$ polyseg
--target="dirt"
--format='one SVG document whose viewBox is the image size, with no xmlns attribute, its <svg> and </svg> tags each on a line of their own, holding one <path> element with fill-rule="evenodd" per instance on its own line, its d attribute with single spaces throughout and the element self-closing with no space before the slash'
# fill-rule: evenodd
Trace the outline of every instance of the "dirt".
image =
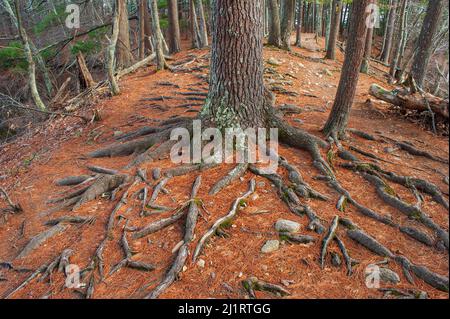
<svg viewBox="0 0 450 319">
<path fill-rule="evenodd" d="M 101 113 L 102 121 L 87 125 L 74 118 L 55 119 L 33 129 L 33 133 L 3 147 L 0 156 L 0 185 L 6 189 L 12 199 L 23 207 L 23 213 L 0 219 L 0 261 L 11 261 L 14 266 L 34 269 L 52 260 L 68 247 L 75 252 L 70 261 L 82 268 L 86 267 L 104 236 L 106 222 L 116 203 L 101 198 L 86 204 L 73 213 L 64 210 L 45 215 L 50 207 L 46 200 L 57 196 L 63 189 L 55 185 L 55 180 L 63 177 L 88 173 L 85 165 L 90 164 L 121 170 L 132 157 L 88 159 L 83 155 L 114 142 L 115 131 L 128 132 L 145 125 L 158 125 L 158 121 L 175 115 L 196 116 L 185 108 L 176 108 L 187 101 L 167 99 L 162 102 L 147 102 L 144 98 L 162 96 L 183 97 L 175 93 L 208 86 L 195 76 L 207 73 L 206 69 L 187 73 L 155 72 L 152 66 L 120 79 L 121 95 L 101 100 L 95 107 Z M 208 196 L 208 189 L 234 166 L 223 165 L 202 174 L 203 180 L 199 195 L 210 214 L 204 212 L 197 223 L 196 238 L 190 248 L 191 253 L 197 241 L 216 219 L 228 212 L 233 201 L 247 190 L 249 180 L 254 177 L 258 183 L 256 193 L 227 230 L 230 236 L 226 238 L 213 237 L 200 256 L 205 262 L 204 269 L 188 260 L 187 268 L 160 298 L 247 298 L 240 281 L 252 276 L 279 285 L 283 279 L 293 281 L 287 288 L 291 293 L 290 298 L 382 298 L 383 292 L 365 287 L 365 267 L 371 263 L 383 260 L 345 236 L 343 228 L 338 231 L 352 257 L 360 262 L 351 278 L 346 275 L 345 267 L 335 268 L 328 258 L 323 271 L 318 262 L 321 236 L 306 230 L 308 218 L 293 215 L 279 198 L 274 188 L 264 179 L 246 173 L 243 182 L 236 181 L 216 196 Z M 281 74 L 290 72 L 293 85 L 284 87 L 300 94 L 294 97 L 277 94 L 277 106 L 285 103 L 298 105 L 305 110 L 300 114 L 287 116 L 290 123 L 318 136 L 331 108 L 339 80 L 343 54 L 338 51 L 337 61 L 314 62 L 277 49 L 265 48 L 265 60 L 273 57 L 283 63 L 275 69 Z M 331 198 L 328 202 L 313 200 L 307 202 L 328 225 L 335 215 L 349 217 L 364 230 L 396 253 L 405 255 L 416 264 L 424 265 L 443 276 L 449 272 L 448 253 L 421 244 L 387 226 L 363 216 L 350 206 L 342 213 L 335 208 L 339 196 L 322 182 L 312 179 L 320 173 L 313 167 L 310 156 L 303 151 L 281 146 L 280 153 L 299 169 L 308 183 Z M 375 135 L 385 135 L 396 141 L 404 140 L 441 157 L 448 157 L 448 138 L 439 137 L 393 113 L 392 106 L 373 99 L 370 108 L 367 103 L 369 86 L 374 82 L 389 88 L 383 76 L 384 67 L 376 64 L 369 75 L 361 75 L 349 126 Z M 173 260 L 172 250 L 183 237 L 183 220 L 143 239 L 129 241 L 136 253 L 132 259 L 156 265 L 156 271 L 146 272 L 124 268 L 95 287 L 94 298 L 143 298 L 158 284 Z M 387 154 L 384 149 L 394 144 L 365 140 L 351 134 L 344 145 L 355 145 L 393 163 L 380 163 L 383 167 L 399 174 L 420 177 L 433 182 L 448 193 L 448 187 L 443 181 L 444 175 L 448 176 L 448 166 L 422 157 L 412 156 L 399 149 Z M 387 214 L 403 225 L 419 225 L 385 203 L 377 195 L 373 186 L 354 172 L 337 168 L 337 178 L 356 200 L 382 214 Z M 31 238 L 48 228 L 44 224 L 48 219 L 71 214 L 81 216 L 96 216 L 94 225 L 72 225 L 64 232 L 50 239 L 23 259 L 15 258 Z M 302 225 L 300 233 L 314 236 L 318 240 L 312 245 L 282 244 L 279 250 L 270 254 L 262 254 L 260 250 L 265 241 L 276 238 L 273 225 L 280 218 L 297 221 Z M 65 278 L 62 273 L 54 273 L 51 283 L 35 280 L 11 297 L 16 298 L 82 298 L 78 290 L 64 288 Z M 157 204 L 175 207 L 188 200 L 193 182 L 198 172 L 169 180 L 167 187 L 169 194 L 159 196 Z M 106 272 L 124 257 L 119 241 L 124 223 L 122 218 L 104 252 Z M 448 298 L 448 294 L 437 290 L 417 279 L 415 285 L 409 284 L 398 266 L 392 260 L 388 266 L 400 275 L 401 281 L 395 288 L 423 290 L 432 298 Z M 140 201 L 131 199 L 127 204 L 133 210 L 122 209 L 119 213 L 128 219 L 131 226 L 143 226 L 172 213 L 140 218 Z M 5 296 L 30 274 L 0 268 L 5 281 L 0 281 L 0 296 Z M 448 212 L 425 195 L 424 210 L 442 227 L 448 231 Z M 295 53 L 321 59 L 323 43 L 316 44 L 313 35 L 305 34 L 304 49 L 292 48 Z M 402 200 L 414 203 L 415 198 L 407 188 L 390 183 Z M 186 50 L 174 57 L 176 61 L 186 59 L 191 55 L 204 56 L 209 52 L 202 50 Z M 156 167 L 164 168 L 174 166 L 169 160 L 142 164 L 149 172 Z M 158 85 L 162 80 L 181 86 L 170 88 Z M 269 293 L 257 292 L 257 297 L 274 298 Z M 164 111 L 151 103 L 159 104 L 168 109 Z M 334 243 L 329 250 L 339 252 Z M 1 201 L 0 208 L 7 204 Z"/>
</svg>

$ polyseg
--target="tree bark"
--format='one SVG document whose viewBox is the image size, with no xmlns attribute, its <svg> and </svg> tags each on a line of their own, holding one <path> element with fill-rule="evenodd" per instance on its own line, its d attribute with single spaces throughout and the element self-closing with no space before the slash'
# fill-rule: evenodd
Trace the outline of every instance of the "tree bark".
<svg viewBox="0 0 450 319">
<path fill-rule="evenodd" d="M 120 11 L 119 22 L 119 32 L 117 46 L 117 66 L 119 69 L 129 67 L 133 62 L 133 56 L 131 50 L 130 38 L 129 33 L 129 28 L 128 13 L 127 4 L 126 0 L 120 0 L 116 3 L 120 8 L 119 13 Z"/>
<path fill-rule="evenodd" d="M 150 18 L 148 8 L 148 0 L 141 0 L 139 4 L 139 58 L 140 60 L 144 59 L 147 54 L 151 51 L 151 42 L 150 44 L 151 31 Z"/>
<path fill-rule="evenodd" d="M 35 76 L 36 69 L 34 61 L 27 34 L 25 28 L 24 28 L 20 11 L 20 4 L 19 0 L 15 0 L 15 4 L 17 23 L 20 37 L 24 46 L 26 58 L 27 57 L 29 82 L 32 98 L 36 106 L 43 111 L 47 111 L 47 108 L 40 96 L 36 83 L 36 74 Z"/>
<path fill-rule="evenodd" d="M 361 73 L 363 73 L 367 74 L 369 70 L 369 66 L 371 57 L 373 40 L 374 26 L 370 26 L 367 30 L 366 34 L 365 49 L 363 59 L 361 66 Z M 376 4 L 377 4 L 377 0 L 371 0 L 371 3 Z"/>
<path fill-rule="evenodd" d="M 281 43 L 282 43 L 281 47 L 286 50 L 291 50 L 291 31 L 292 33 L 295 17 L 295 0 L 283 0 L 283 17 L 281 25 Z"/>
<path fill-rule="evenodd" d="M 417 45 L 418 45 L 417 52 L 416 56 L 415 56 L 412 68 L 412 76 L 420 88 L 423 88 L 428 64 L 431 57 L 432 52 L 432 48 L 433 38 L 436 33 L 437 28 L 439 24 L 439 20 L 441 13 L 443 9 L 442 0 L 433 0 L 429 1 L 427 11 L 423 24 Z"/>
<path fill-rule="evenodd" d="M 170 53 L 176 53 L 181 51 L 180 29 L 178 17 L 178 0 L 169 0 L 168 3 L 169 28 L 169 41 Z"/>
<path fill-rule="evenodd" d="M 163 42 L 162 33 L 160 27 L 159 13 L 158 11 L 157 0 L 151 0 L 152 27 L 154 43 L 156 58 L 156 70 L 162 70 L 166 67 L 166 63 L 163 50 Z"/>
<path fill-rule="evenodd" d="M 301 35 L 302 31 L 303 15 L 303 2 L 304 1 L 300 0 L 298 2 L 297 26 L 296 33 L 296 41 L 295 45 L 298 47 L 300 47 L 302 46 Z"/>
<path fill-rule="evenodd" d="M 352 9 L 352 17 L 350 29 L 350 35 L 347 45 L 345 55 L 345 59 L 339 84 L 332 110 L 323 130 L 326 135 L 335 138 L 339 138 L 344 137 L 350 111 L 355 95 L 359 76 L 359 72 L 364 52 L 366 29 L 366 16 L 367 18 L 366 8 L 371 0 L 361 0 L 353 2 Z"/>
<path fill-rule="evenodd" d="M 281 47 L 281 30 L 280 13 L 280 9 L 277 0 L 269 0 L 269 7 L 271 15 L 268 44 L 271 45 L 278 47 Z"/>
<path fill-rule="evenodd" d="M 332 6 L 332 10 L 331 17 L 332 15 L 330 34 L 329 33 L 329 38 L 326 55 L 325 58 L 328 59 L 333 59 L 333 61 L 336 57 L 336 47 L 337 37 L 338 37 L 341 18 L 341 11 L 342 1 L 340 0 L 333 0 Z"/>
<path fill-rule="evenodd" d="M 397 35 L 395 41 L 396 39 L 394 46 L 392 50 L 392 55 L 393 55 L 390 66 L 390 70 L 391 82 L 394 82 L 395 80 L 398 69 L 398 63 L 402 53 L 402 46 L 405 40 L 406 24 L 405 26 L 407 12 L 406 8 L 409 0 L 402 0 L 399 14 L 400 18 L 398 25 Z"/>
<path fill-rule="evenodd" d="M 449 104 L 448 100 L 445 100 L 427 93 L 423 96 L 417 93 L 415 94 L 399 94 L 396 92 L 392 92 L 375 84 L 370 87 L 369 93 L 373 96 L 384 101 L 400 107 L 402 109 L 407 110 L 428 111 L 428 104 L 432 111 L 437 114 L 448 120 L 449 118 Z"/>
<path fill-rule="evenodd" d="M 79 78 L 80 86 L 83 90 L 89 88 L 93 87 L 96 84 L 86 64 L 86 62 L 82 52 L 79 52 L 76 57 L 79 71 Z"/>
<path fill-rule="evenodd" d="M 192 42 L 192 47 L 197 49 L 201 47 L 200 33 L 197 16 L 196 10 L 196 6 L 194 0 L 190 0 L 190 23 Z"/>
<path fill-rule="evenodd" d="M 209 45 L 208 40 L 207 28 L 205 15 L 202 0 L 196 0 L 196 6 L 197 14 L 199 21 L 199 31 L 200 47 L 203 48 L 208 46 Z"/>
<path fill-rule="evenodd" d="M 120 94 L 120 89 L 115 76 L 115 69 L 114 65 L 115 59 L 115 53 L 118 39 L 119 35 L 119 23 L 121 6 L 117 3 L 122 0 L 116 0 L 114 11 L 112 35 L 110 41 L 107 52 L 107 73 L 111 91 L 112 95 L 116 95 Z"/>
<path fill-rule="evenodd" d="M 215 0 L 213 4 L 212 38 L 210 88 L 207 100 L 201 112 L 202 117 L 210 118 L 218 128 L 246 127 L 266 127 L 267 111 L 271 105 L 267 101 L 263 78 L 264 67 L 263 62 L 263 0 Z"/>
<path fill-rule="evenodd" d="M 387 26 L 387 31 L 385 37 L 385 42 L 381 56 L 381 60 L 385 63 L 389 63 L 390 59 L 390 54 L 391 52 L 394 33 L 396 18 L 397 0 L 391 0 L 391 2 Z"/>
</svg>

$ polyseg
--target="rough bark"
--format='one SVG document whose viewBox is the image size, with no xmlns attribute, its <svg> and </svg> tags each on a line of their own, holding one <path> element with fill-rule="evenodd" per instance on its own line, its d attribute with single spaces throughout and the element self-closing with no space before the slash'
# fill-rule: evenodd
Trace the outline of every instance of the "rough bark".
<svg viewBox="0 0 450 319">
<path fill-rule="evenodd" d="M 119 8 L 119 30 L 117 46 L 117 68 L 122 69 L 120 68 L 125 68 L 129 66 L 133 63 L 133 58 L 131 50 L 130 38 L 129 33 L 129 28 L 128 13 L 127 4 L 126 0 L 117 0 L 116 4 Z"/>
<path fill-rule="evenodd" d="M 83 52 L 79 52 L 76 57 L 78 66 L 79 74 L 80 87 L 83 89 L 87 89 L 92 87 L 96 85 L 96 82 L 94 81 L 92 76 L 86 64 L 86 62 L 82 53 Z"/>
<path fill-rule="evenodd" d="M 339 32 L 340 23 L 341 17 L 342 1 L 340 0 L 333 0 L 332 7 L 331 21 L 331 25 L 328 43 L 327 50 L 325 58 L 328 59 L 335 59 L 336 45 L 337 39 Z"/>
<path fill-rule="evenodd" d="M 336 96 L 332 110 L 323 130 L 326 135 L 338 138 L 345 135 L 345 131 L 347 124 L 350 111 L 355 96 L 359 75 L 359 71 L 361 64 L 364 51 L 366 28 L 366 18 L 367 14 L 365 10 L 370 1 L 366 0 L 355 2 L 352 7 L 351 35 L 348 40 L 343 68 Z"/>
<path fill-rule="evenodd" d="M 190 23 L 191 33 L 192 47 L 195 48 L 200 48 L 200 33 L 197 16 L 196 9 L 195 0 L 190 0 Z"/>
<path fill-rule="evenodd" d="M 208 40 L 207 28 L 205 14 L 203 6 L 202 0 L 196 0 L 196 5 L 197 15 L 199 20 L 198 23 L 199 27 L 199 31 L 200 47 L 203 48 L 208 46 L 209 45 Z"/>
<path fill-rule="evenodd" d="M 367 27 L 365 46 L 363 60 L 361 66 L 361 72 L 367 74 L 369 70 L 370 58 L 371 60 L 372 47 L 373 39 L 374 27 L 369 27 L 368 29 Z M 372 0 L 371 3 L 375 3 L 376 5 L 376 0 Z"/>
<path fill-rule="evenodd" d="M 281 45 L 281 32 L 280 11 L 279 6 L 277 0 L 269 0 L 269 4 L 270 16 L 271 14 L 269 33 L 268 44 L 273 46 L 280 47 Z"/>
<path fill-rule="evenodd" d="M 176 53 L 181 50 L 180 29 L 178 17 L 178 0 L 169 0 L 168 3 L 169 28 L 169 41 L 170 53 Z"/>
<path fill-rule="evenodd" d="M 405 40 L 406 34 L 406 16 L 407 12 L 406 7 L 407 9 L 408 0 L 402 0 L 399 14 L 400 18 L 398 25 L 397 31 L 397 35 L 395 39 L 395 43 L 392 52 L 392 58 L 390 66 L 390 71 L 391 81 L 393 81 L 396 77 L 397 72 L 399 63 L 402 53 L 402 48 Z"/>
<path fill-rule="evenodd" d="M 423 88 L 425 78 L 428 64 L 431 57 L 432 52 L 432 48 L 433 38 L 436 32 L 439 25 L 439 19 L 441 15 L 443 8 L 443 2 L 444 1 L 440 0 L 429 1 L 426 15 L 423 24 L 417 45 L 417 52 L 413 62 L 412 71 L 412 75 L 415 80 L 417 85 L 421 88 Z"/>
<path fill-rule="evenodd" d="M 391 52 L 395 26 L 396 20 L 397 0 L 391 0 L 391 1 L 388 20 L 387 27 L 387 31 L 385 36 L 385 40 L 384 47 L 381 57 L 381 60 L 386 63 L 389 63 L 390 59 L 390 54 Z"/>
<path fill-rule="evenodd" d="M 295 44 L 297 47 L 301 47 L 302 46 L 301 35 L 302 31 L 303 15 L 303 1 L 301 0 L 298 1 L 297 19 L 296 38 L 296 42 Z"/>
<path fill-rule="evenodd" d="M 163 50 L 163 40 L 160 25 L 159 15 L 158 11 L 157 0 L 151 0 L 152 27 L 154 43 L 155 52 L 156 56 L 156 66 L 157 70 L 162 70 L 166 67 L 166 63 Z"/>
<path fill-rule="evenodd" d="M 108 48 L 107 53 L 107 67 L 106 65 L 107 71 L 108 79 L 111 91 L 114 96 L 120 94 L 120 89 L 117 82 L 115 75 L 115 69 L 114 65 L 115 59 L 115 54 L 119 33 L 119 23 L 120 11 L 121 7 L 116 2 L 113 21 L 113 29 L 112 34 Z"/>
<path fill-rule="evenodd" d="M 290 40 L 291 38 L 291 33 L 294 25 L 295 15 L 295 0 L 283 0 L 283 17 L 281 25 L 281 36 L 282 48 L 286 50 L 290 50 L 291 46 Z"/>
<path fill-rule="evenodd" d="M 151 33 L 150 17 L 148 9 L 148 0 L 141 0 L 139 4 L 139 57 L 142 61 L 148 53 L 151 52 L 151 45 L 150 41 Z"/>
<path fill-rule="evenodd" d="M 235 1 L 220 0 L 213 2 L 213 39 L 212 44 L 210 86 L 208 97 L 202 111 L 202 116 L 210 117 L 219 128 L 239 127 L 265 127 L 267 103 L 263 78 L 263 8 L 262 1 L 249 1 L 239 0 Z"/>
</svg>

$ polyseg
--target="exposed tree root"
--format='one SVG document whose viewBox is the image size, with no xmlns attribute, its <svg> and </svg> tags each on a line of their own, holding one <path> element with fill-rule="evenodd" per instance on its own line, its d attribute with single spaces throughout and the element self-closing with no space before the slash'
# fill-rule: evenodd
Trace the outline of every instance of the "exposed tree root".
<svg viewBox="0 0 450 319">
<path fill-rule="evenodd" d="M 333 239 L 335 236 L 339 220 L 339 216 L 335 216 L 328 230 L 328 232 L 324 238 L 323 238 L 321 251 L 319 259 L 319 263 L 320 263 L 322 269 L 324 269 L 325 265 L 325 260 L 327 252 L 327 248 L 329 244 Z"/>
<path fill-rule="evenodd" d="M 7 212 L 18 213 L 23 211 L 23 210 L 20 204 L 15 204 L 11 199 L 7 193 L 4 189 L 0 187 L 0 193 L 3 194 L 4 197 L 9 207 L 10 208 L 8 208 L 2 211 Z"/>
<path fill-rule="evenodd" d="M 145 299 L 156 299 L 160 295 L 176 280 L 178 275 L 182 270 L 184 266 L 188 256 L 189 252 L 189 245 L 193 238 L 198 215 L 199 211 L 195 200 L 201 183 L 201 176 L 198 176 L 194 183 L 191 193 L 191 201 L 185 225 L 185 229 L 184 242 L 178 251 L 175 260 L 168 271 L 163 279 L 160 283 L 150 294 L 145 297 Z"/>
<path fill-rule="evenodd" d="M 289 233 L 280 233 L 280 238 L 283 238 L 281 239 L 286 240 L 291 243 L 300 244 L 308 244 L 313 243 L 317 240 L 313 237 L 308 235 L 300 235 Z"/>
<path fill-rule="evenodd" d="M 60 223 L 82 224 L 92 224 L 96 221 L 96 217 L 90 216 L 63 216 L 58 218 L 50 220 L 45 223 L 45 225 L 50 226 L 54 226 Z"/>
<path fill-rule="evenodd" d="M 71 176 L 57 180 L 55 183 L 58 186 L 75 186 L 80 184 L 84 182 L 88 179 L 92 177 L 88 175 L 82 175 L 80 176 Z"/>
<path fill-rule="evenodd" d="M 38 247 L 44 242 L 48 240 L 50 238 L 66 230 L 67 226 L 59 223 L 54 226 L 43 232 L 33 237 L 22 250 L 18 255 L 16 258 L 22 258 L 26 256 L 32 251 Z"/>
<path fill-rule="evenodd" d="M 221 227 L 226 227 L 234 218 L 238 212 L 239 208 L 242 206 L 245 201 L 255 190 L 256 184 L 254 178 L 250 182 L 249 190 L 243 195 L 235 200 L 228 214 L 218 219 L 212 226 L 201 238 L 197 244 L 193 254 L 193 261 L 195 262 L 202 250 L 205 244 L 217 231 Z"/>
<path fill-rule="evenodd" d="M 433 155 L 425 151 L 421 150 L 418 149 L 408 142 L 397 142 L 396 145 L 397 145 L 403 150 L 414 156 L 424 157 L 432 160 L 435 161 L 447 164 L 449 164 L 449 163 L 448 159 L 443 158 L 436 156 Z"/>
<path fill-rule="evenodd" d="M 58 266 L 58 271 L 64 271 L 66 267 L 69 263 L 69 259 L 73 252 L 72 250 L 66 249 L 57 257 L 51 262 L 47 264 L 42 265 L 35 271 L 24 281 L 16 288 L 5 296 L 4 299 L 8 299 L 26 286 L 33 280 L 39 276 L 43 274 L 43 279 L 47 278 Z"/>
<path fill-rule="evenodd" d="M 352 269 L 352 265 L 353 265 L 352 261 L 353 261 L 351 257 L 350 257 L 344 244 L 342 240 L 336 235 L 335 234 L 334 239 L 340 249 L 345 261 L 347 269 L 347 275 L 350 276 L 351 276 L 353 272 Z"/>
<path fill-rule="evenodd" d="M 370 141 L 376 141 L 377 139 L 377 138 L 370 134 L 359 130 L 349 128 L 349 129 L 346 130 L 356 135 L 357 136 Z"/>
<path fill-rule="evenodd" d="M 248 168 L 248 164 L 246 163 L 243 163 L 239 164 L 224 177 L 218 181 L 215 185 L 213 185 L 209 192 L 209 195 L 215 195 L 217 194 L 223 189 L 229 185 L 235 180 L 239 178 L 244 175 Z"/>
<path fill-rule="evenodd" d="M 110 168 L 105 168 L 97 166 L 88 165 L 87 168 L 89 170 L 96 173 L 108 175 L 115 175 L 119 173 L 117 170 L 109 169 Z"/>
<path fill-rule="evenodd" d="M 282 297 L 290 295 L 290 292 L 278 285 L 277 285 L 260 280 L 255 277 L 251 277 L 246 280 L 242 281 L 242 284 L 245 289 L 248 293 L 251 299 L 256 299 L 255 291 L 264 291 L 269 292 L 277 296 L 278 296 Z"/>
</svg>

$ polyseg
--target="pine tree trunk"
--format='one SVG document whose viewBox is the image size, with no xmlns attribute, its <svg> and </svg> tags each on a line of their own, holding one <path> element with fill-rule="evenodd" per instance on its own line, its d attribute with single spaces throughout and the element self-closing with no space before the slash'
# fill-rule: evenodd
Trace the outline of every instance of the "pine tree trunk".
<svg viewBox="0 0 450 319">
<path fill-rule="evenodd" d="M 426 15 L 423 24 L 419 38 L 418 42 L 418 47 L 416 56 L 415 56 L 412 68 L 412 76 L 416 83 L 420 88 L 423 88 L 428 64 L 431 57 L 432 49 L 433 38 L 436 33 L 437 28 L 439 24 L 439 20 L 441 13 L 443 9 L 442 0 L 433 0 L 429 2 Z"/>
<path fill-rule="evenodd" d="M 40 109 L 45 111 L 47 108 L 41 98 L 39 94 L 36 82 L 36 73 L 35 75 L 36 69 L 35 64 L 29 42 L 27 33 L 23 25 L 20 10 L 20 5 L 19 0 L 15 0 L 15 4 L 17 23 L 19 34 L 23 44 L 28 65 L 28 70 L 29 82 L 32 98 L 36 106 Z"/>
<path fill-rule="evenodd" d="M 151 0 L 152 27 L 154 43 L 156 58 L 156 66 L 157 70 L 162 70 L 166 67 L 166 63 L 163 50 L 163 44 L 162 33 L 160 27 L 159 15 L 157 3 L 157 0 Z"/>
<path fill-rule="evenodd" d="M 190 0 L 190 26 L 191 30 L 192 46 L 194 48 L 200 48 L 200 34 L 198 22 L 197 18 L 196 7 L 194 0 Z"/>
<path fill-rule="evenodd" d="M 243 127 L 266 127 L 266 112 L 269 106 L 266 99 L 263 77 L 264 66 L 263 61 L 263 0 L 215 0 L 213 4 L 212 40 L 210 85 L 208 97 L 201 113 L 203 117 L 210 118 L 220 128 Z"/>
<path fill-rule="evenodd" d="M 391 80 L 389 80 L 393 82 L 395 81 L 398 68 L 398 63 L 401 56 L 402 46 L 405 40 L 405 36 L 406 26 L 405 24 L 406 20 L 407 9 L 408 0 L 402 0 L 399 14 L 400 18 L 398 23 L 397 34 L 392 52 L 392 58 L 390 66 L 390 72 Z"/>
<path fill-rule="evenodd" d="M 201 48 L 206 47 L 209 45 L 208 40 L 207 28 L 205 15 L 202 0 L 196 0 L 196 6 L 197 14 L 199 21 L 199 32 L 200 46 Z"/>
<path fill-rule="evenodd" d="M 116 49 L 119 35 L 120 24 L 119 19 L 120 21 L 120 14 L 121 6 L 117 3 L 121 0 L 117 0 L 114 7 L 113 26 L 112 34 L 108 48 L 107 53 L 106 66 L 109 83 L 112 95 L 116 95 L 120 94 L 120 89 L 118 85 L 117 80 L 115 76 L 115 70 L 114 66 Z"/>
<path fill-rule="evenodd" d="M 395 26 L 396 14 L 397 0 L 391 0 L 390 5 L 389 15 L 387 25 L 384 44 L 383 49 L 381 56 L 381 60 L 385 63 L 389 63 L 390 59 L 390 54 L 392 46 L 393 39 Z"/>
<path fill-rule="evenodd" d="M 296 36 L 296 42 L 295 44 L 297 47 L 301 47 L 302 46 L 301 35 L 302 31 L 303 15 L 303 1 L 301 0 L 299 0 L 298 3 L 297 25 Z"/>
<path fill-rule="evenodd" d="M 374 28 L 374 26 L 370 26 L 367 30 L 366 34 L 366 38 L 364 55 L 363 60 L 361 66 L 361 72 L 367 74 L 369 70 L 370 61 L 371 57 L 373 40 Z M 377 4 L 377 0 L 371 0 L 371 3 L 376 4 Z"/>
<path fill-rule="evenodd" d="M 291 48 L 291 33 L 293 28 L 295 17 L 295 0 L 283 0 L 283 17 L 281 27 L 281 32 L 282 48 L 286 50 L 290 50 Z"/>
<path fill-rule="evenodd" d="M 366 21 L 367 13 L 364 11 L 371 0 L 362 0 L 353 2 L 352 9 L 352 17 L 350 30 L 350 34 L 347 45 L 345 55 L 345 59 L 336 96 L 332 110 L 323 130 L 326 135 L 335 138 L 339 138 L 345 136 L 345 132 L 351 107 L 354 99 L 359 76 L 359 72 L 364 52 L 366 29 Z"/>
<path fill-rule="evenodd" d="M 336 57 L 336 49 L 337 37 L 338 37 L 341 18 L 341 11 L 342 1 L 340 0 L 333 0 L 332 6 L 331 21 L 331 25 L 328 43 L 327 50 L 325 58 L 328 59 L 333 59 L 333 61 Z"/>
<path fill-rule="evenodd" d="M 141 60 L 145 58 L 145 57 L 151 50 L 150 40 L 151 34 L 150 18 L 148 10 L 148 0 L 141 0 L 139 4 L 139 59 Z"/>
<path fill-rule="evenodd" d="M 119 13 L 120 11 L 119 22 L 119 32 L 117 46 L 117 68 L 121 69 L 130 66 L 133 62 L 133 56 L 131 52 L 131 48 L 129 30 L 128 12 L 126 0 L 119 0 L 115 3 L 120 7 Z"/>
<path fill-rule="evenodd" d="M 271 16 L 270 26 L 269 31 L 269 35 L 268 44 L 273 46 L 280 47 L 281 45 L 281 30 L 280 13 L 280 9 L 277 0 L 269 0 L 269 8 Z"/>
<path fill-rule="evenodd" d="M 178 17 L 178 0 L 169 0 L 168 3 L 169 30 L 169 41 L 170 53 L 176 53 L 181 51 L 180 29 Z"/>
</svg>

